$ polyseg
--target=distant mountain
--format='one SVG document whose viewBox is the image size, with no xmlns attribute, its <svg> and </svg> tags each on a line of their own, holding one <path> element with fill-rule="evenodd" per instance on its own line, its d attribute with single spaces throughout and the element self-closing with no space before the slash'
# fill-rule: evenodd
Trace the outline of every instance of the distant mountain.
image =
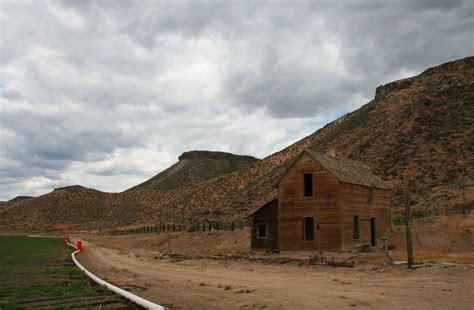
<svg viewBox="0 0 474 310">
<path fill-rule="evenodd" d="M 142 223 L 156 223 L 161 221 L 204 220 L 224 220 L 244 218 L 256 208 L 276 197 L 275 184 L 281 175 L 303 149 L 325 152 L 335 148 L 339 156 L 358 160 L 364 162 L 393 187 L 393 208 L 401 207 L 402 181 L 407 178 L 410 188 L 410 203 L 416 208 L 451 208 L 461 204 L 463 186 L 467 205 L 474 205 L 474 57 L 469 57 L 429 69 L 417 76 L 397 81 L 378 87 L 374 99 L 359 109 L 342 117 L 303 139 L 260 161 L 253 159 L 248 162 L 232 157 L 233 163 L 221 163 L 220 159 L 205 158 L 194 151 L 184 156 L 178 163 L 149 180 L 123 193 L 109 194 L 79 187 L 57 190 L 40 197 L 4 206 L 0 209 L 0 228 L 48 227 L 74 224 L 76 228 L 96 229 Z"/>
<path fill-rule="evenodd" d="M 179 158 L 178 162 L 162 172 L 148 180 L 140 184 L 129 189 L 128 191 L 147 189 L 167 190 L 171 190 L 186 186 L 190 186 L 195 184 L 245 168 L 259 161 L 259 159 L 250 156 L 238 155 L 222 152 L 200 151 L 190 151 L 182 154 Z"/>
<path fill-rule="evenodd" d="M 179 158 L 179 162 L 149 180 L 122 193 L 107 193 L 77 185 L 59 188 L 49 193 L 36 198 L 23 196 L 15 198 L 0 205 L 2 207 L 0 215 L 0 228 L 16 229 L 17 228 L 34 230 L 36 228 L 65 229 L 77 229 L 81 228 L 92 229 L 109 228 L 117 226 L 131 225 L 144 215 L 140 214 L 151 206 L 155 206 L 161 195 L 161 191 L 176 191 L 183 187 L 189 187 L 199 183 L 249 166 L 260 160 L 254 157 L 221 152 L 199 151 L 190 151 L 182 154 Z"/>
</svg>

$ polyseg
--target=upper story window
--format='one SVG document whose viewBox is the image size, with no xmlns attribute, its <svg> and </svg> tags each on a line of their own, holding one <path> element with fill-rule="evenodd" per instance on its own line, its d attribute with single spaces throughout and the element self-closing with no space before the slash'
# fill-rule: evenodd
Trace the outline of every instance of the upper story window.
<svg viewBox="0 0 474 310">
<path fill-rule="evenodd" d="M 312 197 L 313 195 L 313 174 L 311 173 L 307 173 L 309 174 L 304 174 L 304 196 L 307 197 Z"/>
</svg>

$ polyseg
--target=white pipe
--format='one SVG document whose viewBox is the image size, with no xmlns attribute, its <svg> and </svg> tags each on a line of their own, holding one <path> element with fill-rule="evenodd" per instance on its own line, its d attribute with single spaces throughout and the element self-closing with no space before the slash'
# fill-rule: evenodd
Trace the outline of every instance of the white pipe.
<svg viewBox="0 0 474 310">
<path fill-rule="evenodd" d="M 41 238 L 65 238 L 62 236 L 57 236 L 41 235 L 26 235 L 26 237 Z"/>
<path fill-rule="evenodd" d="M 99 285 L 104 286 L 110 290 L 139 305 L 147 309 L 158 310 L 166 310 L 167 308 L 149 301 L 143 298 L 133 294 L 120 288 L 109 283 L 101 279 L 86 269 L 79 263 L 75 257 L 75 254 L 79 253 L 79 251 L 76 251 L 71 254 L 72 259 L 78 268 L 85 272 L 85 274 Z M 71 243 L 67 244 L 77 249 L 77 247 Z"/>
</svg>

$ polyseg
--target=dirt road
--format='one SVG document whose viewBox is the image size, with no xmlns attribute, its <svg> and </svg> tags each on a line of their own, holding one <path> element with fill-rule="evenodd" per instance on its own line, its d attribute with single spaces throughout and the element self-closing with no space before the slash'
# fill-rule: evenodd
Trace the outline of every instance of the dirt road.
<svg viewBox="0 0 474 310">
<path fill-rule="evenodd" d="M 344 268 L 274 265 L 267 265 L 259 262 L 237 261 L 188 260 L 173 262 L 154 259 L 153 255 L 139 255 L 86 243 L 84 252 L 79 257 L 86 267 L 116 284 L 130 288 L 140 295 L 161 304 L 167 305 L 173 308 L 190 309 L 256 309 L 260 308 L 281 309 L 345 309 L 355 307 L 362 309 L 474 309 L 474 269 L 468 266 L 446 267 L 425 267 L 410 272 L 403 267 L 385 267 L 370 265 L 361 265 L 351 269 Z"/>
</svg>

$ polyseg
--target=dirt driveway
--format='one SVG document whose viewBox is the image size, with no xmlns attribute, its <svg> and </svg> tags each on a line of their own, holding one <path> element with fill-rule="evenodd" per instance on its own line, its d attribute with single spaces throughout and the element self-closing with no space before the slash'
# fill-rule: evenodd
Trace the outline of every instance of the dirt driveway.
<svg viewBox="0 0 474 310">
<path fill-rule="evenodd" d="M 155 259 L 153 255 L 140 255 L 114 249 L 105 248 L 91 243 L 85 243 L 85 252 L 78 257 L 92 271 L 116 284 L 130 288 L 138 294 L 158 303 L 170 306 L 174 309 L 257 309 L 261 308 L 280 309 L 334 309 L 355 307 L 362 309 L 474 309 L 474 268 L 467 266 L 445 267 L 425 267 L 410 272 L 403 267 L 384 267 L 372 265 L 359 265 L 352 269 L 346 268 L 274 265 L 245 261 L 216 261 L 204 259 L 185 260 L 180 262 L 173 262 Z"/>
</svg>

